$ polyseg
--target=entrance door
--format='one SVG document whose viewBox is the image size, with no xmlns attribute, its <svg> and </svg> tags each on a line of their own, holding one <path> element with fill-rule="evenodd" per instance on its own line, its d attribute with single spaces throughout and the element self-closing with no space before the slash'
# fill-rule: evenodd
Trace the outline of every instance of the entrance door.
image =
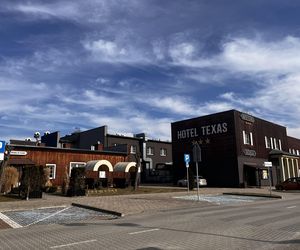
<svg viewBox="0 0 300 250">
<path fill-rule="evenodd" d="M 258 186 L 257 177 L 257 169 L 254 167 L 244 166 L 244 176 L 245 180 L 244 181 L 247 187 L 248 186 Z"/>
</svg>

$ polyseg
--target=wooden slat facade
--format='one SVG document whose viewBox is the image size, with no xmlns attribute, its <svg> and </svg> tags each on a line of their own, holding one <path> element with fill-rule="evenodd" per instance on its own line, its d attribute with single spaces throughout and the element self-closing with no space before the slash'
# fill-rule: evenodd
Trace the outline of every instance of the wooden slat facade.
<svg viewBox="0 0 300 250">
<path fill-rule="evenodd" d="M 28 146 L 12 145 L 13 151 L 22 152 L 26 152 L 26 155 L 11 155 L 9 159 L 29 159 L 33 161 L 37 165 L 47 166 L 45 164 L 56 164 L 56 174 L 55 179 L 51 180 L 53 184 L 60 186 L 63 180 L 63 174 L 66 167 L 69 174 L 70 168 L 70 162 L 86 162 L 94 160 L 106 160 L 110 162 L 114 166 L 116 163 L 121 162 L 128 161 L 128 157 L 126 153 L 107 152 L 103 151 L 81 150 L 67 149 L 33 146 Z M 99 173 L 90 173 L 90 176 L 96 177 Z"/>
</svg>

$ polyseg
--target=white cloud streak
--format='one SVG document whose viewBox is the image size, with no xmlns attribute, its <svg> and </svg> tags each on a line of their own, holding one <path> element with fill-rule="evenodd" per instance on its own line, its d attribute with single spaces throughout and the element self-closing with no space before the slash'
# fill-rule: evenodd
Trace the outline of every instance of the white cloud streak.
<svg viewBox="0 0 300 250">
<path fill-rule="evenodd" d="M 84 5 L 79 1 L 56 1 L 38 4 L 34 2 L 9 3 L 4 7 L 8 11 L 22 13 L 22 19 L 32 21 L 59 19 L 74 22 L 80 26 L 88 25 L 93 28 L 91 32 L 82 34 L 80 43 L 86 54 L 79 56 L 72 46 L 64 51 L 51 46 L 45 51 L 35 51 L 32 55 L 16 60 L 5 58 L 0 66 L 0 86 L 5 96 L 0 102 L 0 117 L 7 117 L 11 113 L 18 117 L 21 109 L 25 115 L 25 120 L 34 119 L 56 120 L 62 122 L 66 120 L 70 123 L 86 119 L 92 124 L 97 125 L 107 124 L 116 132 L 131 132 L 132 128 L 151 133 L 167 138 L 170 132 L 169 122 L 175 117 L 197 116 L 233 108 L 258 111 L 261 116 L 267 119 L 272 112 L 287 119 L 284 124 L 291 126 L 295 136 L 299 132 L 300 89 L 300 37 L 288 36 L 275 40 L 266 39 L 262 36 L 257 36 L 252 39 L 232 36 L 220 43 L 218 52 L 210 53 L 203 51 L 202 41 L 195 39 L 189 32 L 174 29 L 174 34 L 169 34 L 163 37 L 152 31 L 151 35 L 146 32 L 138 33 L 132 22 L 145 7 L 144 1 L 103 1 L 87 0 Z M 247 78 L 252 92 L 247 93 L 236 90 L 216 94 L 216 99 L 210 101 L 180 95 L 181 88 L 176 92 L 171 84 L 167 85 L 173 92 L 172 97 L 158 92 L 151 94 L 151 102 L 148 93 L 141 93 L 139 97 L 130 95 L 130 89 L 126 89 L 126 79 L 120 79 L 117 91 L 114 81 L 105 82 L 113 90 L 104 93 L 88 88 L 68 91 L 67 87 L 56 88 L 56 82 L 38 81 L 30 79 L 28 71 L 51 72 L 57 74 L 69 68 L 85 66 L 85 62 L 100 66 L 96 63 L 109 63 L 113 71 L 114 64 L 124 64 L 145 67 L 154 65 L 170 72 L 174 68 L 181 70 L 176 76 L 187 86 L 195 83 L 222 86 L 231 86 L 229 78 L 234 76 L 236 81 Z M 165 114 L 166 118 L 154 118 L 147 108 L 151 108 Z M 143 105 L 137 115 L 130 114 L 130 110 Z M 114 108 L 117 112 L 107 115 L 104 110 Z M 52 98 L 61 102 L 50 105 Z M 120 93 L 119 98 L 108 95 Z M 94 29 L 98 25 L 100 29 Z"/>
</svg>

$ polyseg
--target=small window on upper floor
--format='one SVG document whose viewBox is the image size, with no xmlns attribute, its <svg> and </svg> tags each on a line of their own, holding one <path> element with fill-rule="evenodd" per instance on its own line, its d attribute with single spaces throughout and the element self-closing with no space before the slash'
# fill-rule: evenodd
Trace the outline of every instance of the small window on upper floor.
<svg viewBox="0 0 300 250">
<path fill-rule="evenodd" d="M 266 136 L 265 137 L 265 144 L 266 148 L 271 148 L 271 146 L 269 138 Z"/>
<path fill-rule="evenodd" d="M 167 156 L 167 149 L 165 148 L 161 148 L 160 151 L 160 156 Z"/>
<path fill-rule="evenodd" d="M 135 146 L 137 145 L 131 145 L 130 148 L 130 153 L 132 154 L 136 154 L 137 147 Z"/>
<path fill-rule="evenodd" d="M 274 149 L 273 143 L 273 139 L 274 138 L 270 137 L 271 149 Z"/>
<path fill-rule="evenodd" d="M 279 150 L 282 150 L 281 140 L 280 139 L 278 140 L 279 146 Z"/>
<path fill-rule="evenodd" d="M 245 145 L 249 145 L 253 146 L 253 134 L 251 132 L 249 133 L 245 131 L 243 131 L 243 141 Z"/>
<path fill-rule="evenodd" d="M 154 155 L 154 147 L 148 146 L 147 149 L 147 155 Z"/>
<path fill-rule="evenodd" d="M 273 138 L 274 143 L 273 146 L 274 144 L 274 149 L 279 149 L 278 146 L 276 138 Z"/>
</svg>

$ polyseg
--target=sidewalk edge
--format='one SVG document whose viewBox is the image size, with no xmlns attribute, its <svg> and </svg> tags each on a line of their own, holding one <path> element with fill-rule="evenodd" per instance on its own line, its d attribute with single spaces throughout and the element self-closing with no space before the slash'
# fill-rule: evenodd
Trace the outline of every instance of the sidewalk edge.
<svg viewBox="0 0 300 250">
<path fill-rule="evenodd" d="M 70 205 L 78 207 L 92 210 L 96 211 L 110 214 L 115 215 L 119 217 L 124 217 L 124 213 L 123 215 L 122 213 L 110 210 L 103 209 L 87 205 L 83 205 L 78 203 L 73 203 Z"/>
</svg>

